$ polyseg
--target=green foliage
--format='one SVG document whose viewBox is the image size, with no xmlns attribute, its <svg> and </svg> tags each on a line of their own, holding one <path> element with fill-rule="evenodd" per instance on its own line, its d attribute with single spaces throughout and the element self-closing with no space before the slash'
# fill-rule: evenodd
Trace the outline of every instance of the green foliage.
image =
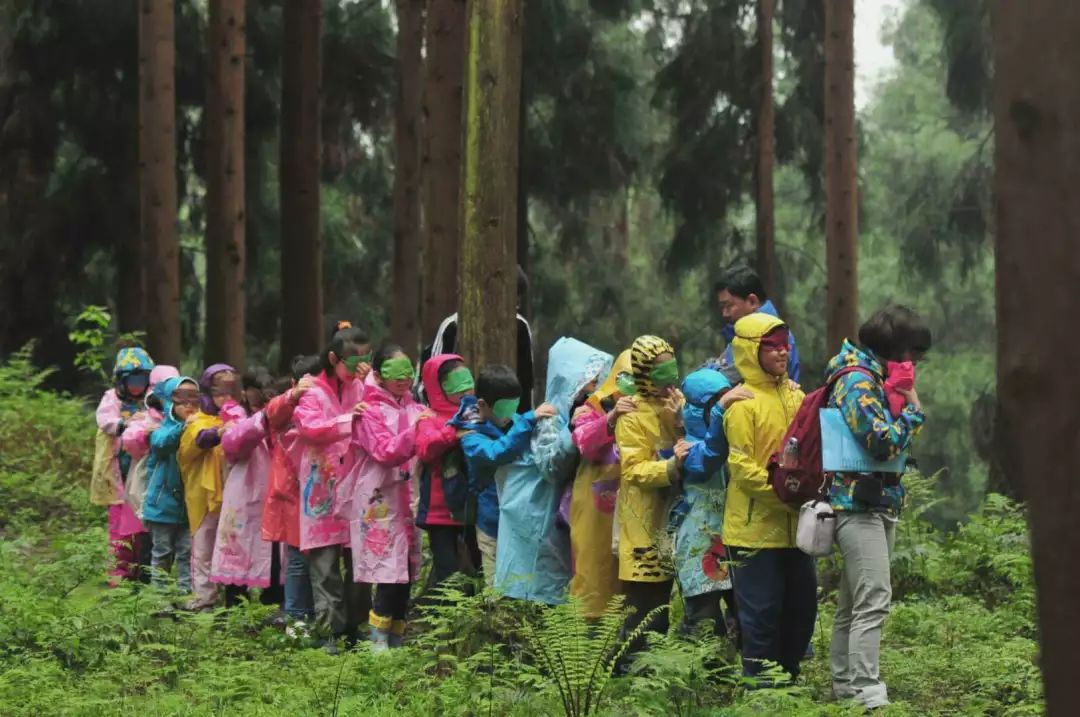
<svg viewBox="0 0 1080 717">
<path fill-rule="evenodd" d="M 106 307 L 94 305 L 88 305 L 76 316 L 72 319 L 72 327 L 68 337 L 78 350 L 73 363 L 79 369 L 88 373 L 105 385 L 110 385 L 110 372 L 107 367 L 113 358 L 113 352 L 117 347 L 140 344 L 146 333 L 141 331 L 119 333 L 115 340 L 110 341 L 109 329 L 112 322 L 112 315 Z"/>
</svg>

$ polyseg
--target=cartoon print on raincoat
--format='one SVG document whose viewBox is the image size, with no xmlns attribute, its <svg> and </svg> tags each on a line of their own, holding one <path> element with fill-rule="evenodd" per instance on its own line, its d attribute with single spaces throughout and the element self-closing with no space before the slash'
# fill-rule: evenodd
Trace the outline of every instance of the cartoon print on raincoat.
<svg viewBox="0 0 1080 717">
<path fill-rule="evenodd" d="M 723 411 L 714 398 L 732 387 L 727 378 L 718 370 L 703 368 L 688 375 L 681 386 L 686 400 L 683 412 L 686 440 L 693 444 L 681 470 L 682 492 L 672 507 L 669 520 L 670 529 L 674 535 L 674 560 L 681 593 L 685 597 L 692 597 L 712 592 L 731 589 L 730 564 L 722 539 L 725 490 L 724 465 L 727 459 L 727 444 L 723 426 Z M 710 411 L 708 424 L 705 419 L 705 409 Z"/>
<path fill-rule="evenodd" d="M 367 378 L 364 396 L 368 409 L 357 423 L 355 440 L 362 450 L 348 482 L 352 485 L 351 505 L 354 516 L 350 529 L 354 581 L 381 584 L 402 584 L 412 582 L 419 578 L 422 544 L 422 537 L 415 524 L 412 508 L 412 476 L 415 470 L 415 424 L 423 408 L 408 395 L 399 400 L 378 384 L 373 371 Z"/>
</svg>

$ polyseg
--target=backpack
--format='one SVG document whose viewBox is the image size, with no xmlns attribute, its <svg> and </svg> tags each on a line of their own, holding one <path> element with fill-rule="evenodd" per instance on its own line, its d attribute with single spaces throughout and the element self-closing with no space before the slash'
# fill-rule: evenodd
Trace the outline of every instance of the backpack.
<svg viewBox="0 0 1080 717">
<path fill-rule="evenodd" d="M 859 367 L 847 367 L 836 372 L 825 385 L 807 395 L 800 406 L 784 437 L 779 450 L 771 456 L 768 462 L 769 481 L 774 491 L 782 502 L 799 507 L 808 501 L 823 500 L 829 493 L 831 478 L 823 472 L 820 418 L 820 411 L 827 407 L 834 385 L 841 377 L 857 371 L 877 380 L 869 370 Z"/>
</svg>

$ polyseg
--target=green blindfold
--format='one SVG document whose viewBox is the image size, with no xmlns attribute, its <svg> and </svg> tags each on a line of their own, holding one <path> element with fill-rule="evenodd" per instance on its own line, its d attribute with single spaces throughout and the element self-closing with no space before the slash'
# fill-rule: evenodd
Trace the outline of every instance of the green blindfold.
<svg viewBox="0 0 1080 717">
<path fill-rule="evenodd" d="M 413 378 L 413 367 L 409 358 L 405 357 L 389 358 L 383 362 L 379 372 L 379 374 L 383 380 L 390 381 L 404 380 Z"/>
<path fill-rule="evenodd" d="M 632 374 L 627 372 L 620 372 L 616 378 L 616 386 L 619 393 L 623 396 L 629 397 L 635 395 L 637 391 L 636 387 L 636 383 Z"/>
<path fill-rule="evenodd" d="M 356 355 L 348 357 L 342 360 L 350 374 L 355 374 L 358 368 L 362 364 L 370 364 L 374 355 L 370 352 L 363 355 Z"/>
<path fill-rule="evenodd" d="M 469 369 L 465 367 L 459 367 L 448 374 L 440 384 L 444 392 L 447 396 L 466 392 L 475 389 L 474 379 Z"/>
<path fill-rule="evenodd" d="M 495 401 L 492 407 L 493 413 L 496 418 L 500 420 L 504 420 L 512 418 L 517 412 L 520 405 L 520 398 L 506 398 Z"/>
<path fill-rule="evenodd" d="M 650 371 L 650 380 L 658 387 L 662 388 L 674 385 L 679 382 L 679 371 L 676 359 L 674 359 L 658 364 Z"/>
</svg>

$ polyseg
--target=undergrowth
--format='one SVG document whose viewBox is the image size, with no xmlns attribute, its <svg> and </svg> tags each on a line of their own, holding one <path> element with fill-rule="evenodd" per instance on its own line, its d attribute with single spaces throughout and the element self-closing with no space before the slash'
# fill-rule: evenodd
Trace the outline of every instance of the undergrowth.
<svg viewBox="0 0 1080 717">
<path fill-rule="evenodd" d="M 821 605 L 814 657 L 806 663 L 804 677 L 795 687 L 754 691 L 744 688 L 725 641 L 709 636 L 655 638 L 625 677 L 611 677 L 611 667 L 628 637 L 620 635 L 621 602 L 596 624 L 586 621 L 573 604 L 549 609 L 499 599 L 465 579 L 445 587 L 419 615 L 406 648 L 375 656 L 363 646 L 334 658 L 265 625 L 271 609 L 254 604 L 197 616 L 169 611 L 170 597 L 147 589 L 105 588 L 106 550 L 105 514 L 87 502 L 94 427 L 89 403 L 41 389 L 43 377 L 22 352 L 0 367 L 0 642 L 0 715 L 81 715 L 450 715 L 518 717 L 548 715 L 856 715 L 860 710 L 833 702 L 829 695 L 828 646 L 837 559 L 820 561 Z M 894 702 L 882 715 L 1034 715 L 1043 712 L 1034 613 L 1034 590 L 1025 519 L 1020 507 L 998 496 L 988 496 L 982 509 L 951 534 L 936 532 L 918 516 L 933 505 L 934 479 L 910 476 L 911 507 L 901 524 L 894 562 L 895 603 L 884 634 L 882 666 Z"/>
</svg>

